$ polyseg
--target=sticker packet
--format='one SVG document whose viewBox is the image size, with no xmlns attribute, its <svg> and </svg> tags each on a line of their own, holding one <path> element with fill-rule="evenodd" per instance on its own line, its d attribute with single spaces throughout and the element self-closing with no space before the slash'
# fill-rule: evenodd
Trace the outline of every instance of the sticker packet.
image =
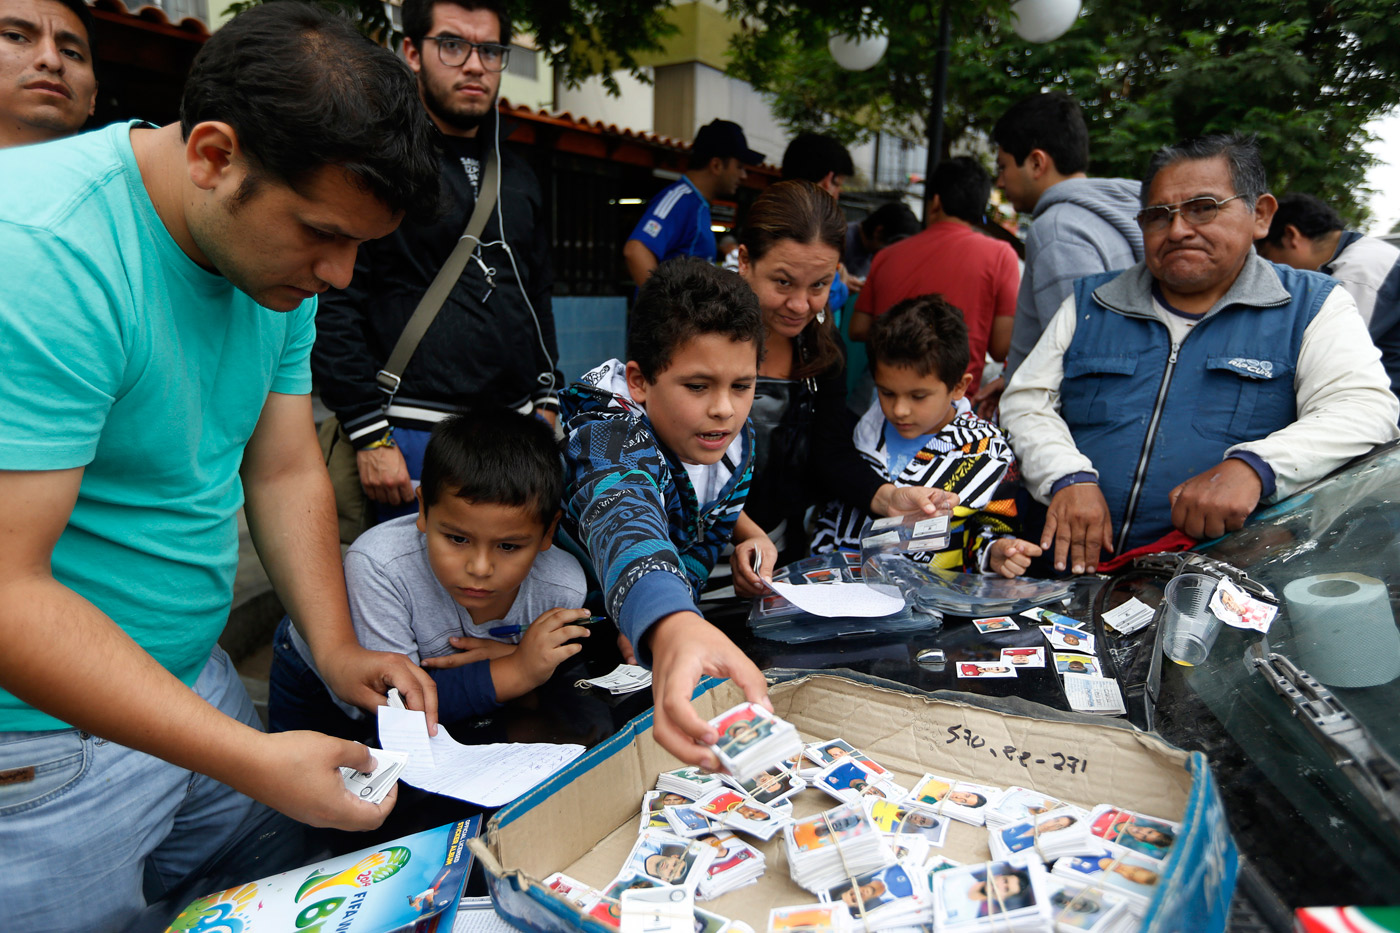
<svg viewBox="0 0 1400 933">
<path fill-rule="evenodd" d="M 888 801 L 866 798 L 863 804 L 872 822 L 882 831 L 888 834 L 917 836 L 926 840 L 932 846 L 939 847 L 943 845 L 950 821 L 949 817 L 937 815 L 930 810 L 907 803 L 893 803 Z"/>
<path fill-rule="evenodd" d="M 1042 930 L 1049 928 L 1049 907 L 1044 894 L 1045 870 L 1037 859 L 999 860 L 970 864 L 931 875 L 935 897 L 934 924 L 936 929 L 950 933 L 985 930 L 990 931 Z"/>
<path fill-rule="evenodd" d="M 697 800 L 695 806 L 714 820 L 731 829 L 746 833 L 762 840 L 768 840 L 789 821 L 783 814 L 755 800 L 742 792 L 728 788 L 721 788 Z"/>
<path fill-rule="evenodd" d="M 1111 844 L 1110 851 L 1126 851 L 1146 856 L 1154 860 L 1161 860 L 1166 858 L 1180 831 L 1180 824 L 1172 821 L 1147 816 L 1108 805 L 1099 805 L 1090 812 L 1090 832 L 1101 841 Z"/>
<path fill-rule="evenodd" d="M 908 790 L 894 783 L 888 772 L 877 773 L 862 761 L 838 759 L 820 771 L 813 785 L 845 803 L 855 803 L 868 795 L 881 799 L 898 800 L 907 795 Z"/>
<path fill-rule="evenodd" d="M 693 891 L 698 886 L 714 856 L 713 848 L 658 829 L 648 829 L 639 835 L 621 873 L 641 875 L 661 884 L 677 886 Z"/>
<path fill-rule="evenodd" d="M 783 766 L 775 766 L 761 772 L 752 778 L 740 781 L 726 774 L 725 783 L 743 791 L 761 803 L 773 805 L 794 796 L 807 786 L 806 782 L 792 771 Z"/>
<path fill-rule="evenodd" d="M 926 911 L 931 902 L 930 894 L 925 888 L 926 876 L 921 870 L 912 871 L 904 865 L 897 863 L 859 874 L 828 889 L 823 896 L 826 901 L 844 906 L 852 920 L 861 922 L 870 928 L 899 925 L 904 922 L 915 921 Z"/>
<path fill-rule="evenodd" d="M 746 780 L 792 756 L 801 752 L 803 745 L 796 728 L 756 704 L 743 703 L 709 721 L 720 737 L 712 747 L 726 770 L 740 781 Z"/>
<path fill-rule="evenodd" d="M 910 804 L 920 806 L 936 814 L 973 825 L 984 825 L 988 807 L 998 802 L 1002 793 L 1000 788 L 926 773 L 919 780 L 906 802 Z"/>
</svg>

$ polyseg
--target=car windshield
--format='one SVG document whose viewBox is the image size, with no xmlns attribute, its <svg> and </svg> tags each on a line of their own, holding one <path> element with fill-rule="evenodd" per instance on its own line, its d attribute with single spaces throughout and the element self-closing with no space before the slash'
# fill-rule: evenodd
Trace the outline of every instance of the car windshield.
<svg viewBox="0 0 1400 933">
<path fill-rule="evenodd" d="M 1265 640 L 1253 632 L 1225 628 L 1205 663 L 1182 671 L 1190 688 L 1210 709 L 1253 763 L 1354 870 L 1366 889 L 1400 891 L 1400 829 L 1386 821 L 1359 788 L 1358 769 L 1337 763 L 1344 758 L 1300 722 L 1294 705 L 1270 688 L 1266 675 L 1250 659 L 1276 653 L 1323 684 L 1385 754 L 1400 760 L 1400 638 L 1395 616 L 1400 568 L 1400 446 L 1393 445 L 1355 463 L 1309 489 L 1263 511 L 1248 526 L 1204 548 L 1207 555 L 1233 564 L 1273 591 L 1282 607 Z M 1400 809 L 1400 787 L 1391 774 L 1391 805 Z M 1332 726 L 1338 731 L 1349 725 L 1344 714 Z M 1299 704 L 1298 713 L 1307 720 L 1312 710 Z"/>
</svg>

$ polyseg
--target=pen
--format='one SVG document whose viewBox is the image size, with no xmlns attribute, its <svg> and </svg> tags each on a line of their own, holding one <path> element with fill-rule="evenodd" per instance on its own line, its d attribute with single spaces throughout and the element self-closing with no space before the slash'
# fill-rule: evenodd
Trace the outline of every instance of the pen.
<svg viewBox="0 0 1400 933">
<path fill-rule="evenodd" d="M 494 638 L 511 637 L 522 633 L 529 627 L 526 625 L 511 625 L 494 627 L 488 630 L 488 634 Z M 591 616 L 568 624 L 575 625 L 588 625 L 605 620 L 605 616 Z"/>
</svg>

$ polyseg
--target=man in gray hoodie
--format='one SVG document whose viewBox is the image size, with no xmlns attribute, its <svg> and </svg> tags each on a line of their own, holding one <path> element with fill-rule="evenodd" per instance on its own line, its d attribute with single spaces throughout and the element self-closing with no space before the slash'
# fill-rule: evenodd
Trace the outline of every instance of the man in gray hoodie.
<svg viewBox="0 0 1400 933">
<path fill-rule="evenodd" d="M 1064 299 L 1071 294 L 1074 280 L 1087 275 L 1126 268 L 1143 259 L 1142 235 L 1134 218 L 1139 209 L 1140 182 L 1127 179 L 1091 179 L 1085 176 L 1089 157 L 1087 129 L 1078 104 L 1063 92 L 1039 93 L 1012 106 L 995 125 L 992 135 L 997 144 L 998 186 L 1016 211 L 1032 215 L 1011 340 L 1003 375 L 982 387 L 974 399 L 980 414 L 987 418 L 995 410 L 1006 383 L 1037 342 Z"/>
</svg>

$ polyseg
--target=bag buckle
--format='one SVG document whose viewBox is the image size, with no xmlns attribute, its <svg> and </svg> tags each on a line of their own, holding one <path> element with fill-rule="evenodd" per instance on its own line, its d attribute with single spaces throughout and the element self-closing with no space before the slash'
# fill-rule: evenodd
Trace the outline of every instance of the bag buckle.
<svg viewBox="0 0 1400 933">
<path fill-rule="evenodd" d="M 375 375 L 375 380 L 377 385 L 380 390 L 391 397 L 396 394 L 401 383 L 401 376 L 382 369 Z"/>
</svg>

